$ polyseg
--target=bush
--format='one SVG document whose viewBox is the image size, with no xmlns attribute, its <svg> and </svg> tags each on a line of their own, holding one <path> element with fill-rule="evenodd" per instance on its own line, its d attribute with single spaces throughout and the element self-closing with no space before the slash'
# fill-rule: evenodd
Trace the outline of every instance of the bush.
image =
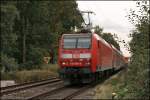
<svg viewBox="0 0 150 100">
<path fill-rule="evenodd" d="M 19 69 L 22 70 L 26 69 L 27 70 L 35 69 L 39 69 L 43 63 L 44 62 L 43 57 L 44 59 L 45 53 L 46 55 L 48 51 L 45 49 L 31 46 L 30 47 L 27 51 L 26 58 L 26 62 L 21 64 L 20 65 Z"/>
<path fill-rule="evenodd" d="M 140 1 L 136 4 L 138 4 L 138 7 L 146 7 L 144 8 L 143 9 L 144 11 L 140 11 L 143 10 L 141 9 L 138 11 L 141 12 L 141 16 L 140 13 L 137 14 L 137 20 L 133 19 L 135 18 L 135 14 L 133 11 L 131 14 L 133 21 L 137 22 L 136 26 L 135 24 L 136 29 L 133 31 L 131 35 L 132 39 L 129 44 L 130 46 L 130 50 L 132 54 L 130 63 L 128 69 L 129 67 L 128 71 L 127 76 L 125 81 L 129 84 L 122 84 L 122 86 L 118 88 L 118 93 L 120 97 L 120 99 L 132 98 L 137 99 L 149 99 L 150 95 L 150 91 L 149 71 L 149 57 L 150 53 L 149 40 L 149 27 L 150 25 L 149 20 L 149 16 L 150 12 L 148 15 L 147 10 L 149 9 L 149 5 L 145 4 L 142 4 L 142 1 Z M 143 16 L 144 13 L 147 13 L 148 16 Z M 138 19 L 141 18 L 141 20 Z"/>
<path fill-rule="evenodd" d="M 29 50 L 29 52 L 27 56 L 28 56 L 27 60 L 31 62 L 30 63 L 34 65 L 38 65 L 43 63 L 43 59 L 44 55 L 42 54 L 46 51 L 45 50 L 37 47 L 31 47 Z"/>
<path fill-rule="evenodd" d="M 1 76 L 3 77 L 0 79 L 7 80 L 15 80 L 15 82 L 20 83 L 28 82 L 32 81 L 36 81 L 49 78 L 52 77 L 56 77 L 58 76 L 57 69 L 58 71 L 58 67 L 59 66 L 50 64 L 41 66 L 41 69 L 27 70 L 25 70 L 13 72 L 2 73 Z"/>
<path fill-rule="evenodd" d="M 1 67 L 1 71 L 4 72 L 14 71 L 18 69 L 18 64 L 14 58 L 10 57 L 6 56 L 8 55 L 2 54 L 1 55 L 1 62 L 2 66 Z"/>
<path fill-rule="evenodd" d="M 42 70 L 49 70 L 55 73 L 57 73 L 57 72 L 59 68 L 57 64 L 43 64 L 41 67 Z"/>
</svg>

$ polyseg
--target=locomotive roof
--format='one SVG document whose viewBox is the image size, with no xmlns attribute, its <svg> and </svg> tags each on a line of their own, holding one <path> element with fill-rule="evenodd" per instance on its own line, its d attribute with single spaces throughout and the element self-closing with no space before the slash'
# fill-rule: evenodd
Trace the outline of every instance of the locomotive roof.
<svg viewBox="0 0 150 100">
<path fill-rule="evenodd" d="M 112 48 L 120 54 L 123 55 L 122 52 L 115 47 L 111 44 Z"/>
<path fill-rule="evenodd" d="M 69 33 L 67 34 L 62 34 L 65 35 L 86 35 L 87 34 L 88 35 L 92 33 Z"/>
<path fill-rule="evenodd" d="M 91 33 L 86 33 L 88 34 L 83 33 L 79 33 L 81 34 L 77 33 L 79 34 L 75 33 L 73 34 L 63 34 L 63 36 L 76 37 L 76 36 L 85 37 L 90 37 L 91 35 Z"/>
<path fill-rule="evenodd" d="M 106 45 L 111 48 L 112 48 L 121 55 L 123 55 L 121 51 L 120 51 L 115 47 L 111 44 L 110 44 L 104 40 L 104 39 L 99 36 L 100 35 L 95 34 L 96 38 L 99 40 L 100 40 Z"/>
<path fill-rule="evenodd" d="M 123 53 L 111 44 L 112 48 L 118 53 L 123 56 Z"/>
<path fill-rule="evenodd" d="M 110 48 L 111 48 L 110 44 L 107 42 L 102 38 L 98 35 L 96 34 L 94 34 L 97 39 L 98 40 L 99 40 L 109 47 Z"/>
</svg>

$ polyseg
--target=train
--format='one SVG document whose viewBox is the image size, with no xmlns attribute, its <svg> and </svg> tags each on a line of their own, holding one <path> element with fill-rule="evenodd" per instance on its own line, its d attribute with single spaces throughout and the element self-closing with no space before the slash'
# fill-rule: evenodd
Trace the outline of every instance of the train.
<svg viewBox="0 0 150 100">
<path fill-rule="evenodd" d="M 59 76 L 63 81 L 64 79 L 65 84 L 87 83 L 91 83 L 92 82 L 103 78 L 107 76 L 115 71 L 125 67 L 126 63 L 125 57 L 123 55 L 121 51 L 116 48 L 111 44 L 110 44 L 107 42 L 97 34 L 95 33 L 88 33 L 80 32 L 82 33 L 63 34 L 62 35 L 59 41 L 58 58 L 58 63 L 60 68 L 59 71 Z"/>
</svg>

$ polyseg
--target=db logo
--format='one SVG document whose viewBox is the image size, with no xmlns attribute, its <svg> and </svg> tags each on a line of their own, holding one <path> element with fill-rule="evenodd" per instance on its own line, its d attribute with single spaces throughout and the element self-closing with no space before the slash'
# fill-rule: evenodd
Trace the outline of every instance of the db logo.
<svg viewBox="0 0 150 100">
<path fill-rule="evenodd" d="M 73 54 L 73 58 L 80 58 L 80 54 Z"/>
</svg>

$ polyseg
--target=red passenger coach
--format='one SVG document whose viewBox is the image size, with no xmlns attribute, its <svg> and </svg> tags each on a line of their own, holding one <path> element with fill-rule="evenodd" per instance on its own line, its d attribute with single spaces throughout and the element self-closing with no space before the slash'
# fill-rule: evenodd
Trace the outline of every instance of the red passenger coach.
<svg viewBox="0 0 150 100">
<path fill-rule="evenodd" d="M 60 78 L 62 78 L 65 82 L 66 84 L 79 83 L 88 83 L 98 79 L 101 78 L 105 77 L 107 74 L 119 69 L 123 66 L 124 62 L 123 56 L 122 53 L 113 46 L 108 43 L 103 39 L 101 37 L 94 33 L 82 33 L 78 34 L 77 33 L 73 34 L 63 34 L 60 40 L 59 47 L 59 62 L 58 62 L 60 67 L 59 74 Z"/>
<path fill-rule="evenodd" d="M 113 59 L 112 63 L 113 61 L 114 70 L 118 70 L 122 67 L 124 67 L 125 63 L 124 57 L 121 51 L 117 50 L 113 45 L 111 45 L 113 50 Z"/>
</svg>

